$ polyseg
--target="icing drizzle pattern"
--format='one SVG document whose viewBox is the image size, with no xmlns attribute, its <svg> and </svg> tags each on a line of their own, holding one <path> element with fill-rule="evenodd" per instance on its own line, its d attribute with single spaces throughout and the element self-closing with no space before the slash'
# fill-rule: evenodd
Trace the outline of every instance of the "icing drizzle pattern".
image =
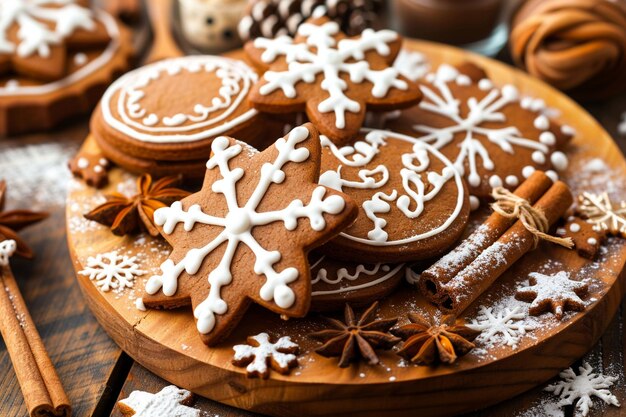
<svg viewBox="0 0 626 417">
<path fill-rule="evenodd" d="M 311 282 L 314 285 L 321 282 L 331 285 L 338 285 L 341 287 L 330 290 L 318 290 L 312 292 L 312 296 L 316 296 L 336 294 L 363 289 L 377 285 L 395 276 L 404 266 L 404 264 L 394 265 L 396 266 L 378 263 L 368 266 L 360 264 L 356 266 L 354 272 L 350 272 L 347 268 L 342 268 L 338 269 L 334 278 L 330 278 L 327 268 L 319 267 L 326 257 L 323 256 L 310 266 L 312 271 L 319 266 L 317 273 Z M 364 276 L 373 276 L 383 273 L 378 279 L 361 284 L 355 285 L 350 284 Z"/>
<path fill-rule="evenodd" d="M 364 139 L 356 142 L 352 145 L 338 148 L 328 138 L 321 136 L 322 147 L 327 148 L 340 163 L 336 171 L 329 170 L 322 173 L 319 180 L 320 184 L 342 192 L 344 187 L 378 190 L 387 184 L 392 174 L 387 166 L 379 165 L 372 169 L 365 168 L 387 144 L 385 139 L 390 138 L 412 143 L 412 152 L 401 154 L 402 167 L 399 174 L 402 179 L 402 189 L 393 189 L 389 192 L 381 191 L 373 192 L 372 197 L 362 203 L 363 210 L 373 225 L 366 238 L 357 237 L 344 232 L 340 235 L 352 240 L 376 246 L 400 245 L 428 238 L 445 230 L 458 216 L 463 206 L 464 198 L 464 189 L 461 177 L 450 161 L 436 149 L 424 142 L 408 136 L 386 131 L 362 129 L 367 133 Z M 403 239 L 391 240 L 385 230 L 386 220 L 378 216 L 379 213 L 389 213 L 392 202 L 409 219 L 417 219 L 422 213 L 426 203 L 434 199 L 449 180 L 454 180 L 458 191 L 456 206 L 452 214 L 443 224 L 435 226 L 429 231 Z M 363 167 L 357 174 L 361 181 L 348 181 L 341 176 L 341 164 L 353 167 Z M 431 156 L 440 160 L 445 166 L 440 173 L 429 170 Z M 422 178 L 426 177 L 426 185 Z"/>
<path fill-rule="evenodd" d="M 175 142 L 190 142 L 218 135 L 252 118 L 257 112 L 251 109 L 238 116 L 229 119 L 246 100 L 250 88 L 257 79 L 256 73 L 241 61 L 215 56 L 189 56 L 161 61 L 148 65 L 126 74 L 110 86 L 104 94 L 101 107 L 104 120 L 108 125 L 130 137 L 141 141 L 158 143 Z M 144 89 L 150 84 L 164 77 L 174 77 L 186 73 L 197 73 L 201 72 L 214 73 L 223 82 L 216 97 L 206 96 L 207 103 L 197 103 L 190 109 L 183 109 L 173 114 L 158 114 L 143 107 L 141 102 L 145 95 Z M 118 99 L 113 103 L 113 95 L 119 91 Z M 112 112 L 113 107 L 118 111 L 119 119 Z"/>
<path fill-rule="evenodd" d="M 222 178 L 213 183 L 212 192 L 223 195 L 230 213 L 223 218 L 204 213 L 200 205 L 193 205 L 184 211 L 181 202 L 175 202 L 169 207 L 158 209 L 154 215 L 155 223 L 163 227 L 163 233 L 171 234 L 180 222 L 186 231 L 190 231 L 198 224 L 224 228 L 220 234 L 202 247 L 191 249 L 178 264 L 169 259 L 161 265 L 162 274 L 151 277 L 146 284 L 146 293 L 154 294 L 161 289 L 166 296 L 172 296 L 177 292 L 178 279 L 183 271 L 191 275 L 197 274 L 206 257 L 223 244 L 227 244 L 226 249 L 218 266 L 209 273 L 208 280 L 210 290 L 207 298 L 195 307 L 194 312 L 199 332 L 207 335 L 215 326 L 216 315 L 227 313 L 228 306 L 221 296 L 222 289 L 232 282 L 231 266 L 237 247 L 241 242 L 255 254 L 254 273 L 265 276 L 266 281 L 260 290 L 261 299 L 275 302 L 280 308 L 287 309 L 295 303 L 295 292 L 287 285 L 298 279 L 299 271 L 293 266 L 277 272 L 273 266 L 282 259 L 279 251 L 268 251 L 257 242 L 251 232 L 254 227 L 282 221 L 286 230 L 294 230 L 300 218 L 308 218 L 311 228 L 316 231 L 322 231 L 326 225 L 324 214 L 339 214 L 346 204 L 342 197 L 334 195 L 325 198 L 326 188 L 318 186 L 312 193 L 310 202 L 306 205 L 300 200 L 295 200 L 281 210 L 257 212 L 257 208 L 271 185 L 282 183 L 285 179 L 284 165 L 291 162 L 300 164 L 309 158 L 310 152 L 305 148 L 295 147 L 309 137 L 309 131 L 304 127 L 296 127 L 287 135 L 287 139 L 279 139 L 275 145 L 279 152 L 274 162 L 264 164 L 260 172 L 260 179 L 251 196 L 243 206 L 237 201 L 236 184 L 245 175 L 242 168 L 229 169 L 229 161 L 244 150 L 242 144 L 229 145 L 228 138 L 218 137 L 212 143 L 212 156 L 207 163 L 207 169 L 218 169 Z"/>
<path fill-rule="evenodd" d="M 421 109 L 446 118 L 453 122 L 450 126 L 438 128 L 421 124 L 414 125 L 413 129 L 423 134 L 419 140 L 432 144 L 435 148 L 440 149 L 452 142 L 456 133 L 466 134 L 459 146 L 460 150 L 454 163 L 455 168 L 465 175 L 470 186 L 478 187 L 482 180 L 478 172 L 479 157 L 482 161 L 482 167 L 491 172 L 497 167 L 479 138 L 480 135 L 507 153 L 514 156 L 516 147 L 533 150 L 532 158 L 535 163 L 542 164 L 546 162 L 546 157 L 550 152 L 550 146 L 556 142 L 554 134 L 549 131 L 550 121 L 545 115 L 539 113 L 533 125 L 542 132 L 537 140 L 523 137 L 516 126 L 505 126 L 501 128 L 492 128 L 484 127 L 483 123 L 506 123 L 506 116 L 500 111 L 507 105 L 520 102 L 520 95 L 516 87 L 509 84 L 497 89 L 489 79 L 483 79 L 478 82 L 479 89 L 488 92 L 486 96 L 479 100 L 473 97 L 469 98 L 466 103 L 469 110 L 466 115 L 462 114 L 460 100 L 455 97 L 450 88 L 452 83 L 463 86 L 472 84 L 471 79 L 450 65 L 442 64 L 435 73 L 428 74 L 425 78 L 430 85 L 424 84 L 420 86 L 425 99 L 418 105 Z M 493 174 L 489 179 L 489 186 L 494 187 L 503 185 L 503 179 Z M 522 174 L 527 177 L 535 170 L 531 167 Z M 563 168 L 567 163 L 561 163 L 558 168 Z M 514 178 L 509 178 L 507 184 L 513 182 Z M 470 172 L 465 172 L 465 162 Z M 526 103 L 522 108 L 527 108 Z"/>
<path fill-rule="evenodd" d="M 319 103 L 318 111 L 322 113 L 334 112 L 336 129 L 345 129 L 345 112 L 359 113 L 362 105 L 349 97 L 349 87 L 341 77 L 341 73 L 349 75 L 351 83 L 360 84 L 368 80 L 372 85 L 371 94 L 376 98 L 385 97 L 391 88 L 406 90 L 409 84 L 399 78 L 399 71 L 395 68 L 389 67 L 382 70 L 372 70 L 364 55 L 370 51 L 376 51 L 379 55 L 386 56 L 391 53 L 388 43 L 395 41 L 398 37 L 397 33 L 389 30 L 374 31 L 366 28 L 358 38 L 337 40 L 333 37 L 341 31 L 336 22 L 327 22 L 320 25 L 305 23 L 299 26 L 297 34 L 307 40 L 303 43 L 294 43 L 294 39 L 288 36 L 280 36 L 274 39 L 262 38 L 255 39 L 254 46 L 264 50 L 260 60 L 268 64 L 273 62 L 282 55 L 288 64 L 288 71 L 266 71 L 263 78 L 268 82 L 260 88 L 261 95 L 267 95 L 279 89 L 289 98 L 296 98 L 296 83 L 303 82 L 309 84 L 313 83 L 318 75 L 324 76 L 320 87 L 328 93 L 328 98 Z"/>
<path fill-rule="evenodd" d="M 96 27 L 92 10 L 79 5 L 74 0 L 6 0 L 0 3 L 0 53 L 7 54 L 15 53 L 21 57 L 27 57 L 36 54 L 40 57 L 46 58 L 50 56 L 50 47 L 59 44 L 78 29 L 92 30 Z M 8 37 L 10 30 L 14 25 L 18 26 L 17 36 L 18 43 L 11 41 Z"/>
</svg>

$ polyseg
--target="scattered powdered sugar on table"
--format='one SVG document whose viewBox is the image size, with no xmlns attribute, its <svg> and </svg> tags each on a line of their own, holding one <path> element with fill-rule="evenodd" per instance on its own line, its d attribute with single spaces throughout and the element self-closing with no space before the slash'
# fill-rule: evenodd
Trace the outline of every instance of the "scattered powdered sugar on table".
<svg viewBox="0 0 626 417">
<path fill-rule="evenodd" d="M 624 199 L 626 196 L 626 179 L 621 168 L 616 169 L 612 168 L 600 158 L 590 158 L 585 159 L 575 159 L 572 165 L 572 169 L 568 171 L 569 175 L 566 179 L 567 184 L 571 187 L 574 196 L 576 196 L 584 191 L 591 192 L 602 192 L 606 191 L 609 195 L 618 199 Z"/>
<path fill-rule="evenodd" d="M 32 202 L 30 208 L 35 209 L 47 209 L 51 206 L 63 206 L 70 181 L 72 177 L 67 166 L 68 161 L 76 151 L 77 145 L 73 143 L 45 143 L 14 147 L 0 147 L 0 178 L 6 179 L 9 192 L 15 199 Z"/>
</svg>

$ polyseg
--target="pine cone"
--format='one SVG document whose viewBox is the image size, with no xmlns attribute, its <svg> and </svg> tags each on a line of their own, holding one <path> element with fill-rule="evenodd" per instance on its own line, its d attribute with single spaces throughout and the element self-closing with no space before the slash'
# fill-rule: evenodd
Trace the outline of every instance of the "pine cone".
<svg viewBox="0 0 626 417">
<path fill-rule="evenodd" d="M 247 11 L 238 28 L 240 37 L 244 42 L 259 37 L 271 38 L 282 35 L 294 36 L 299 25 L 314 14 L 318 6 L 324 6 L 326 10 L 326 16 L 340 24 L 342 31 L 351 36 L 361 33 L 364 28 L 376 26 L 374 24 L 377 17 L 375 12 L 381 8 L 380 1 L 372 0 L 357 0 L 353 1 L 341 0 L 253 0 L 249 5 Z"/>
<path fill-rule="evenodd" d="M 590 98 L 597 99 L 620 93 L 626 86 L 626 2 L 603 0 L 528 0 L 519 10 L 513 20 L 510 42 L 510 50 L 517 65 L 525 69 L 531 74 L 579 98 Z"/>
</svg>

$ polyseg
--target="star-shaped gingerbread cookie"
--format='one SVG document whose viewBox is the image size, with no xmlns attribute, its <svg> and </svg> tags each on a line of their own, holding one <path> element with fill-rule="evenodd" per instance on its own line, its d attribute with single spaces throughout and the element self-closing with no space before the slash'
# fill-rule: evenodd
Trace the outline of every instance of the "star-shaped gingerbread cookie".
<svg viewBox="0 0 626 417">
<path fill-rule="evenodd" d="M 42 81 L 54 81 L 63 77 L 67 70 L 67 53 L 69 49 L 92 47 L 106 45 L 110 39 L 104 24 L 96 20 L 87 0 L 12 0 L 0 2 L 0 74 L 11 71 Z"/>
<path fill-rule="evenodd" d="M 346 195 L 317 184 L 320 170 L 321 147 L 318 133 L 310 123 L 296 128 L 261 153 L 245 144 L 228 137 L 217 137 L 212 144 L 212 156 L 207 163 L 207 171 L 202 190 L 155 213 L 154 218 L 162 234 L 173 247 L 170 258 L 161 265 L 161 274 L 151 277 L 147 283 L 144 303 L 147 307 L 170 308 L 191 304 L 200 334 L 206 344 L 213 345 L 226 336 L 237 324 L 252 301 L 277 313 L 291 317 L 302 317 L 309 311 L 311 293 L 311 282 L 307 253 L 336 235 L 353 221 L 357 214 L 357 207 Z"/>
<path fill-rule="evenodd" d="M 265 73 L 250 94 L 250 100 L 258 110 L 273 113 L 291 113 L 305 110 L 310 120 L 319 128 L 320 132 L 338 144 L 342 144 L 356 135 L 364 120 L 366 110 L 383 111 L 409 107 L 419 102 L 421 95 L 418 85 L 401 75 L 392 65 L 400 49 L 402 37 L 390 30 L 375 31 L 367 28 L 360 36 L 348 38 L 341 32 L 338 24 L 323 17 L 308 20 L 298 28 L 297 37 L 281 36 L 274 39 L 258 38 L 245 44 L 245 49 L 252 61 Z"/>
</svg>

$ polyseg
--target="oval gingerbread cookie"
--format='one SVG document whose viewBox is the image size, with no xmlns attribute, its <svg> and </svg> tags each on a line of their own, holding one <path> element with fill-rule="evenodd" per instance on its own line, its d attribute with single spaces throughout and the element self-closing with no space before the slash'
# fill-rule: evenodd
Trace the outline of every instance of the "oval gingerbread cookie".
<svg viewBox="0 0 626 417">
<path fill-rule="evenodd" d="M 422 81 L 421 88 L 424 98 L 420 104 L 404 112 L 399 119 L 390 123 L 388 128 L 410 134 L 423 142 L 430 144 L 452 160 L 459 171 L 463 172 L 473 196 L 487 198 L 494 187 L 501 186 L 513 189 L 536 170 L 546 171 L 551 178 L 557 180 L 557 171 L 567 168 L 567 158 L 561 150 L 573 135 L 573 128 L 558 123 L 547 116 L 550 112 L 543 100 L 523 96 L 514 85 L 508 84 L 498 87 L 489 79 L 481 68 L 468 62 L 456 68 L 444 63 L 433 73 L 427 74 Z"/>
<path fill-rule="evenodd" d="M 400 283 L 405 274 L 405 264 L 389 264 L 385 263 L 363 264 L 336 260 L 322 254 L 314 253 L 309 256 L 311 267 L 312 290 L 311 311 L 322 311 L 342 310 L 347 302 L 353 307 L 364 306 L 383 298 L 394 290 Z"/>
<path fill-rule="evenodd" d="M 320 174 L 320 184 L 347 194 L 357 202 L 360 208 L 357 221 L 325 246 L 325 252 L 331 257 L 342 260 L 371 263 L 373 259 L 379 262 L 401 262 L 424 259 L 440 254 L 457 240 L 467 224 L 469 212 L 469 198 L 462 177 L 447 158 L 431 146 L 410 136 L 388 131 L 362 129 L 357 138 L 348 145 L 339 147 L 326 137 L 321 137 L 323 151 Z"/>
<path fill-rule="evenodd" d="M 115 18 L 101 10 L 91 7 L 88 0 L 41 1 L 25 0 L 0 1 L 0 135 L 23 133 L 50 128 L 71 117 L 91 111 L 110 82 L 129 68 L 133 50 L 130 31 Z"/>
<path fill-rule="evenodd" d="M 212 139 L 221 135 L 235 136 L 260 148 L 259 138 L 269 129 L 276 135 L 282 132 L 282 123 L 279 130 L 270 128 L 279 123 L 264 124 L 264 130 L 258 129 L 262 118 L 248 103 L 248 94 L 257 77 L 256 73 L 242 61 L 218 56 L 190 56 L 160 61 L 143 67 L 126 74 L 111 85 L 104 95 L 91 120 L 92 134 L 106 156 L 115 162 L 132 171 L 148 172 L 159 175 L 163 169 L 183 168 L 187 165 L 197 168 L 199 177 L 204 174 L 203 165 L 210 156 Z"/>
</svg>

